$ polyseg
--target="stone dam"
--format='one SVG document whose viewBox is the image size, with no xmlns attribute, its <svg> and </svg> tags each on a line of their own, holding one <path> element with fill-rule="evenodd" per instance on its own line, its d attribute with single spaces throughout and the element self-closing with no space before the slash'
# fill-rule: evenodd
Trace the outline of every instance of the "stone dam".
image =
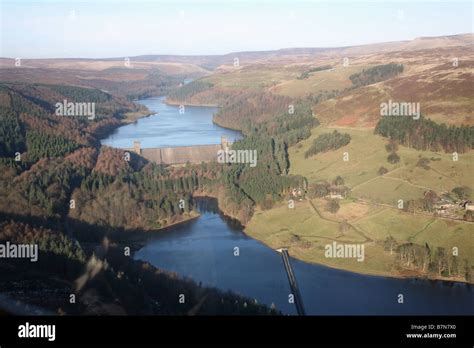
<svg viewBox="0 0 474 348">
<path fill-rule="evenodd" d="M 224 150 L 232 145 L 232 142 L 228 141 L 226 137 L 221 137 L 221 144 L 186 146 L 170 147 L 154 148 L 141 148 L 141 143 L 138 141 L 134 141 L 133 148 L 127 148 L 123 150 L 132 151 L 140 155 L 149 161 L 158 164 L 165 164 L 169 165 L 176 164 L 195 163 L 208 162 L 217 159 L 218 150 Z"/>
</svg>

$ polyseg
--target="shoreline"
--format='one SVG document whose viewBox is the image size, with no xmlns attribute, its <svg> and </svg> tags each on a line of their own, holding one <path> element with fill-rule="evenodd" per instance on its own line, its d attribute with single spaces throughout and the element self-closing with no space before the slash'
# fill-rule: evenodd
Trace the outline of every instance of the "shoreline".
<svg viewBox="0 0 474 348">
<path fill-rule="evenodd" d="M 430 277 L 428 276 L 414 275 L 418 272 L 406 270 L 408 272 L 413 272 L 413 275 L 405 274 L 396 274 L 389 272 L 370 272 L 356 271 L 349 268 L 339 267 L 327 263 L 321 262 L 316 262 L 310 261 L 300 257 L 299 254 L 294 254 L 289 256 L 299 261 L 304 262 L 308 264 L 321 266 L 332 269 L 347 272 L 354 274 L 376 277 L 382 277 L 395 279 L 439 281 L 445 284 L 453 283 L 458 284 L 473 285 L 474 283 L 468 282 L 464 280 L 460 280 L 451 278 L 441 277 Z M 247 236 L 263 244 L 272 250 L 276 251 L 276 249 L 265 241 L 256 237 L 251 231 L 250 232 L 245 224 L 244 227 L 243 233 Z M 291 249 L 289 247 L 289 252 Z"/>
<path fill-rule="evenodd" d="M 405 274 L 396 274 L 388 272 L 374 272 L 366 271 L 368 272 L 357 271 L 347 268 L 339 267 L 323 262 L 314 262 L 300 258 L 298 254 L 294 254 L 289 256 L 296 260 L 312 265 L 323 267 L 334 270 L 346 272 L 356 275 L 404 280 L 415 280 L 436 282 L 440 282 L 445 285 L 452 284 L 458 284 L 466 286 L 470 286 L 474 284 L 464 280 L 441 277 L 432 277 L 417 275 L 413 271 L 413 275 Z M 193 197 L 200 198 L 209 198 L 214 199 L 217 201 L 219 213 L 221 213 L 224 217 L 238 222 L 242 227 L 242 233 L 255 241 L 261 243 L 271 250 L 276 251 L 276 249 L 265 241 L 255 237 L 248 229 L 246 224 L 239 220 L 238 217 L 230 215 L 222 210 L 220 206 L 218 197 L 212 193 L 208 192 L 201 192 L 197 194 L 193 194 Z M 199 218 L 202 214 L 197 213 L 197 215 L 186 220 L 178 221 L 154 231 L 149 231 L 146 233 L 159 233 L 166 232 L 167 227 L 172 227 L 176 225 L 187 223 Z"/>
<path fill-rule="evenodd" d="M 148 113 L 141 114 L 135 117 L 131 118 L 126 118 L 124 119 L 122 124 L 119 127 L 123 125 L 126 125 L 136 123 L 139 119 L 146 118 L 147 118 L 153 115 L 158 114 L 149 112 L 151 113 L 146 112 Z"/>
<path fill-rule="evenodd" d="M 468 282 L 464 280 L 444 277 L 435 277 L 423 276 L 414 271 L 407 270 L 407 273 L 412 273 L 412 275 L 406 274 L 396 274 L 389 272 L 366 272 L 356 271 L 349 268 L 339 267 L 326 263 L 310 261 L 300 257 L 297 253 L 296 255 L 290 255 L 290 257 L 299 261 L 312 265 L 322 266 L 327 268 L 359 275 L 397 279 L 432 281 L 442 282 L 445 284 L 453 283 L 458 284 L 472 285 L 474 283 Z M 238 221 L 242 228 L 242 232 L 248 237 L 264 245 L 275 252 L 276 249 L 265 241 L 256 237 L 247 227 L 249 223 L 245 224 L 236 216 L 230 215 L 222 210 L 222 209 L 219 205 L 219 200 L 218 195 L 210 192 L 196 194 L 192 197 L 206 197 L 216 199 L 219 211 L 227 218 Z"/>
<path fill-rule="evenodd" d="M 196 194 L 193 193 L 193 197 L 200 198 L 211 198 L 216 200 L 219 212 L 226 218 L 229 219 L 233 220 L 239 223 L 242 227 L 242 231 L 244 234 L 245 225 L 236 215 L 229 213 L 231 212 L 225 211 L 223 210 L 222 206 L 219 205 L 219 200 L 218 195 L 213 193 L 214 192 L 205 191 L 207 192 L 200 192 Z M 252 239 L 259 240 L 255 238 L 254 238 Z"/>
<path fill-rule="evenodd" d="M 185 213 L 188 215 L 185 219 L 168 224 L 159 228 L 160 229 L 146 231 L 146 233 L 160 232 L 165 229 L 171 227 L 184 223 L 194 220 L 200 217 L 202 215 L 198 212 L 193 210 L 188 213 Z"/>
<path fill-rule="evenodd" d="M 241 129 L 231 127 L 227 125 L 225 125 L 218 121 L 216 119 L 213 114 L 213 117 L 212 122 L 220 127 L 231 130 L 240 132 L 244 137 L 245 135 Z"/>
<path fill-rule="evenodd" d="M 187 106 L 206 107 L 212 107 L 219 108 L 219 105 L 215 104 L 194 103 L 190 103 L 180 102 L 173 100 L 168 100 L 165 95 L 164 103 L 167 105 L 174 106 L 181 106 L 179 105 Z"/>
</svg>

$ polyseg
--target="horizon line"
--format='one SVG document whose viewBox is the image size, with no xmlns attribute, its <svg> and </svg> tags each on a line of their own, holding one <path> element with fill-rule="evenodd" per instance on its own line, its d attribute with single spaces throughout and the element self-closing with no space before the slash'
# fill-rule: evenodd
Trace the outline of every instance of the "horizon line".
<svg viewBox="0 0 474 348">
<path fill-rule="evenodd" d="M 148 56 L 171 57 L 217 57 L 235 54 L 277 52 L 287 50 L 319 49 L 323 50 L 334 49 L 343 49 L 367 46 L 380 44 L 399 43 L 412 41 L 420 39 L 425 39 L 446 37 L 450 37 L 470 35 L 474 35 L 474 32 L 468 32 L 466 33 L 451 34 L 434 36 L 419 36 L 412 39 L 405 40 L 383 41 L 375 42 L 364 44 L 359 44 L 343 46 L 333 46 L 319 47 L 315 46 L 297 47 L 284 47 L 277 49 L 239 51 L 235 51 L 219 54 L 165 54 L 153 53 L 130 56 L 102 57 L 98 58 L 84 57 L 75 57 L 71 58 L 61 57 L 38 58 L 8 57 L 0 57 L 0 59 L 9 59 L 13 60 L 20 58 L 23 60 L 109 60 L 129 58 L 134 58 Z"/>
</svg>

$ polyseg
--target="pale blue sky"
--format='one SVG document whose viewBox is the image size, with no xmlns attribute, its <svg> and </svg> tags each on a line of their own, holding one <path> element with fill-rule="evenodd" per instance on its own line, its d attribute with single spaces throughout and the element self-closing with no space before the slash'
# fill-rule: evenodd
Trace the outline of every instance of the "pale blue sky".
<svg viewBox="0 0 474 348">
<path fill-rule="evenodd" d="M 473 32 L 473 2 L 435 1 L 305 1 L 234 1 L 230 0 L 162 1 L 141 0 L 135 1 L 62 1 L 0 0 L 1 24 L 0 57 L 38 58 L 59 57 L 125 57 L 146 54 L 220 54 L 239 51 L 256 50 L 266 50 L 291 47 L 336 47 L 390 41 L 407 40 L 422 36 L 448 35 Z"/>
</svg>

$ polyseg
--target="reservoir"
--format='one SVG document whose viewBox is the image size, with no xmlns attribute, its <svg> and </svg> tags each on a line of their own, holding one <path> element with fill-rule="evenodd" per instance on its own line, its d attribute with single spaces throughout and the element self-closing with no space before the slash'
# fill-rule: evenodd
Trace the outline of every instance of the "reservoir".
<svg viewBox="0 0 474 348">
<path fill-rule="evenodd" d="M 281 255 L 258 241 L 247 236 L 240 225 L 220 214 L 215 199 L 199 198 L 195 200 L 201 216 L 196 219 L 149 234 L 142 248 L 135 253 L 134 258 L 149 262 L 157 267 L 174 272 L 198 282 L 249 297 L 267 305 L 275 304 L 277 308 L 287 314 L 297 314 L 294 305 L 287 302 L 290 289 Z M 367 276 L 291 259 L 292 264 L 307 314 L 318 315 L 472 315 L 474 311 L 474 292 L 471 285 L 460 283 L 410 279 L 399 279 L 375 276 Z M 130 147 L 134 140 L 140 140 L 143 147 L 219 144 L 221 135 L 227 136 L 230 141 L 241 137 L 239 132 L 228 130 L 212 124 L 212 115 L 217 108 L 197 107 L 186 107 L 185 114 L 179 114 L 179 107 L 166 105 L 163 97 L 139 101 L 157 114 L 120 128 L 101 143 L 116 147 Z M 399 294 L 403 295 L 404 303 L 398 303 Z M 236 246 L 240 256 L 234 256 Z"/>
<path fill-rule="evenodd" d="M 109 136 L 100 142 L 104 145 L 119 148 L 131 148 L 135 140 L 141 141 L 141 148 L 169 147 L 198 145 L 221 144 L 221 136 L 225 136 L 230 141 L 234 141 L 242 137 L 241 132 L 224 128 L 217 125 L 212 122 L 212 116 L 219 108 L 212 107 L 184 106 L 184 113 L 180 113 L 180 108 L 177 106 L 165 104 L 165 97 L 157 97 L 137 101 L 137 103 L 144 105 L 155 114 L 148 117 L 138 119 L 135 123 L 126 125 L 118 128 Z"/>
<path fill-rule="evenodd" d="M 157 267 L 176 272 L 181 275 L 210 286 L 232 291 L 255 299 L 260 303 L 273 304 L 286 314 L 296 314 L 294 304 L 288 304 L 288 296 L 291 292 L 281 255 L 263 244 L 245 235 L 238 223 L 231 221 L 219 213 L 215 199 L 197 198 L 197 205 L 201 215 L 198 219 L 165 229 L 150 237 L 145 246 L 135 253 L 135 259 L 146 261 Z M 460 314 L 471 315 L 474 311 L 474 292 L 471 286 L 467 284 L 426 280 L 402 279 L 362 275 L 290 259 L 296 277 L 307 314 L 314 315 L 450 315 Z M 403 294 L 404 304 L 398 304 L 398 294 Z M 234 256 L 234 247 L 239 247 L 239 256 Z"/>
</svg>

